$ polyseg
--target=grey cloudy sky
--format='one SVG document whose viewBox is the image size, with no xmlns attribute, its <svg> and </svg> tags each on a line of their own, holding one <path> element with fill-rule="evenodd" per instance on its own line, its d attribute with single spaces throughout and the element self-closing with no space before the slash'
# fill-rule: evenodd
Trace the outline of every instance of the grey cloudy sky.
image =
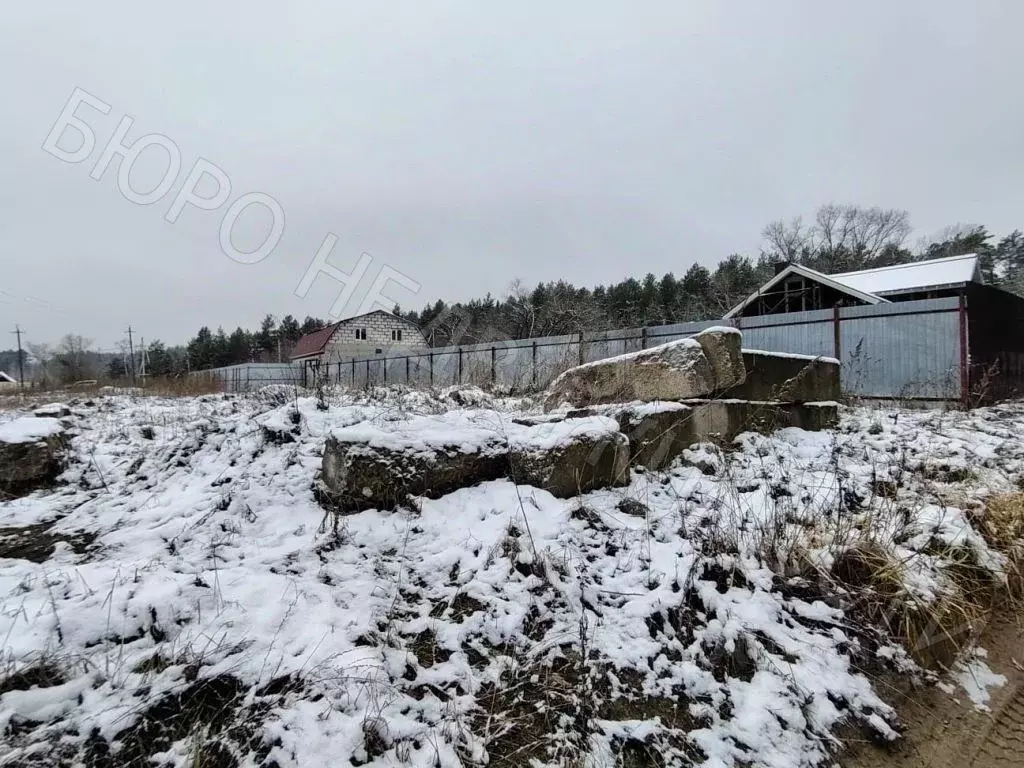
<svg viewBox="0 0 1024 768">
<path fill-rule="evenodd" d="M 112 348 L 129 322 L 145 337 L 182 342 L 201 325 L 254 326 L 266 312 L 326 317 L 339 286 L 321 277 L 303 299 L 293 293 L 327 232 L 338 234 L 331 261 L 347 272 L 363 251 L 374 256 L 369 278 L 385 263 L 423 285 L 416 297 L 394 285 L 389 292 L 405 306 L 504 292 L 513 277 L 530 282 L 563 278 L 585 285 L 715 263 L 733 251 L 756 255 L 763 225 L 833 201 L 907 208 L 919 236 L 958 222 L 983 223 L 999 235 L 1024 224 L 1024 2 L 782 2 L 455 2 L 337 3 L 275 2 L 75 3 L 62 1 L 5 7 L 0 67 L 5 106 L 0 124 L 0 323 L 5 332 L 18 321 L 35 341 L 54 341 L 71 330 Z M 187 208 L 174 225 L 163 218 L 197 155 L 216 163 L 231 179 L 232 197 L 259 190 L 279 201 L 287 217 L 284 235 L 272 254 L 256 265 L 239 265 L 220 251 L 218 233 L 223 213 Z M 180 147 L 183 167 L 168 196 L 149 206 L 136 206 L 118 193 L 116 163 L 99 182 L 88 177 L 102 149 L 125 113 L 136 119 L 128 139 L 157 131 Z M 41 150 L 43 141 L 76 86 L 112 105 L 106 117 L 84 106 L 78 112 L 95 130 L 98 144 L 87 161 L 70 165 Z M 253 207 L 240 219 L 235 241 L 243 248 L 258 245 L 270 219 Z M 167 161 L 154 149 L 141 157 L 131 181 L 140 190 L 153 187 Z"/>
</svg>

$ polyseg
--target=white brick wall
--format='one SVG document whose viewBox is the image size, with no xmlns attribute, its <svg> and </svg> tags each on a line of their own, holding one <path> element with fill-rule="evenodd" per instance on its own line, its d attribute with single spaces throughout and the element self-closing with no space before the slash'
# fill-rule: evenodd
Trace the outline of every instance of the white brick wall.
<svg viewBox="0 0 1024 768">
<path fill-rule="evenodd" d="M 427 344 L 422 334 L 414 324 L 386 312 L 377 312 L 343 321 L 332 336 L 325 349 L 323 358 L 326 362 L 356 357 L 372 357 L 381 349 L 381 353 L 401 354 L 402 350 L 426 348 Z M 356 330 L 366 330 L 366 339 L 357 338 Z M 402 337 L 400 341 L 393 338 L 392 331 L 401 331 Z"/>
</svg>

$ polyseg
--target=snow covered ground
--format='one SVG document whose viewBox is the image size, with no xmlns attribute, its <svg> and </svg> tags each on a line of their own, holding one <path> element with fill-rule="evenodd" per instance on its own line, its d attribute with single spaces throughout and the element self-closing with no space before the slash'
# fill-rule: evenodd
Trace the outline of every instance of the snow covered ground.
<svg viewBox="0 0 1024 768">
<path fill-rule="evenodd" d="M 0 504 L 0 765 L 373 766 L 814 766 L 828 763 L 844 732 L 896 739 L 898 725 L 874 684 L 886 674 L 914 674 L 915 664 L 893 638 L 904 624 L 876 612 L 884 585 L 856 580 L 854 552 L 871 552 L 891 563 L 899 614 L 952 604 L 963 565 L 998 583 L 1007 562 L 974 527 L 985 497 L 1015 491 L 1024 476 L 1024 405 L 1009 405 L 963 413 L 850 409 L 837 432 L 745 434 L 728 450 L 698 445 L 667 473 L 634 472 L 630 485 L 567 500 L 501 479 L 418 502 L 418 509 L 371 510 L 344 517 L 325 515 L 312 493 L 327 432 L 359 424 L 376 434 L 402 430 L 414 416 L 448 410 L 535 412 L 529 400 L 496 400 L 471 388 L 432 395 L 391 390 L 356 396 L 333 394 L 328 404 L 280 388 L 250 395 L 169 399 L 117 396 L 69 404 L 70 462 L 57 487 Z M 0 412 L 0 428 L 26 412 Z"/>
</svg>

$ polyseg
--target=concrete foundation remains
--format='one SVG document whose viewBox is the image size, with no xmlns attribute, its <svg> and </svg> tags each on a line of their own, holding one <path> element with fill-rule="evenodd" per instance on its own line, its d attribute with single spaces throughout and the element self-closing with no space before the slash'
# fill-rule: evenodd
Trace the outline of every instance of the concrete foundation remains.
<svg viewBox="0 0 1024 768">
<path fill-rule="evenodd" d="M 416 416 L 388 429 L 366 422 L 336 430 L 327 439 L 318 487 L 319 498 L 328 506 L 345 512 L 402 505 L 415 496 L 434 498 L 476 483 L 503 478 L 542 489 L 562 498 L 628 482 L 631 465 L 657 470 L 667 467 L 691 445 L 704 441 L 730 442 L 746 430 L 767 433 L 790 426 L 813 431 L 834 428 L 838 421 L 839 361 L 740 349 L 740 336 L 734 329 L 710 329 L 697 337 L 571 369 L 558 378 L 547 393 L 546 408 L 567 402 L 585 407 L 518 420 L 493 411 L 466 409 L 436 416 Z"/>
</svg>

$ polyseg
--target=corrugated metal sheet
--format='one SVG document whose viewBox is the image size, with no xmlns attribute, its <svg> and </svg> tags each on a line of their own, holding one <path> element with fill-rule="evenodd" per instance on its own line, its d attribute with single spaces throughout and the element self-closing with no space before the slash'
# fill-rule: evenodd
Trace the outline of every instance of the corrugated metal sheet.
<svg viewBox="0 0 1024 768">
<path fill-rule="evenodd" d="M 446 386 L 459 383 L 492 384 L 517 390 L 546 387 L 560 372 L 581 362 L 598 360 L 690 336 L 712 326 L 731 323 L 742 331 L 744 348 L 831 357 L 840 354 L 844 392 L 852 395 L 883 398 L 916 398 L 957 400 L 960 396 L 959 302 L 956 298 L 844 308 L 838 312 L 826 310 L 723 321 L 717 320 L 618 330 L 583 335 L 569 335 L 441 348 L 411 354 L 385 355 L 331 364 L 319 372 L 322 380 L 357 387 L 386 384 Z M 249 364 L 200 372 L 220 379 L 228 391 L 241 391 L 275 383 L 303 383 L 303 367 L 298 364 L 265 365 Z"/>
<path fill-rule="evenodd" d="M 953 298 L 880 305 L 867 314 L 862 306 L 841 311 L 840 341 L 843 390 L 851 395 L 885 398 L 889 397 L 958 400 L 961 394 L 958 299 Z"/>
</svg>

